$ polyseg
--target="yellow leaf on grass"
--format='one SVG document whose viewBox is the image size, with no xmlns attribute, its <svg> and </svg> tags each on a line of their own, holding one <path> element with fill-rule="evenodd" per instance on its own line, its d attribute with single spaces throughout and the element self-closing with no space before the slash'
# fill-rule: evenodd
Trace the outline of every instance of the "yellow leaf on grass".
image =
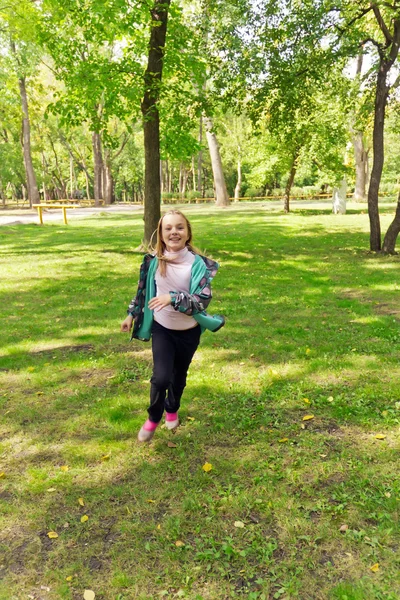
<svg viewBox="0 0 400 600">
<path fill-rule="evenodd" d="M 33 372 L 35 369 L 35 367 L 31 366 L 30 366 L 26 369 L 30 372 Z"/>
<path fill-rule="evenodd" d="M 377 438 L 375 439 L 382 440 L 386 439 L 386 435 L 382 434 L 378 434 L 374 437 Z"/>
<path fill-rule="evenodd" d="M 61 470 L 65 472 L 67 472 L 69 469 L 70 468 L 66 465 L 64 465 L 60 467 Z"/>
<path fill-rule="evenodd" d="M 234 524 L 235 527 L 238 528 L 244 528 L 245 526 L 245 524 L 241 521 L 235 521 Z"/>
<path fill-rule="evenodd" d="M 308 398 L 304 398 L 303 400 L 306 404 L 310 404 L 310 400 Z"/>
<path fill-rule="evenodd" d="M 279 443 L 284 443 L 289 441 L 289 439 L 287 438 L 283 438 L 279 440 Z"/>
<path fill-rule="evenodd" d="M 155 503 L 155 500 L 151 499 L 148 499 L 147 502 L 150 503 Z"/>
<path fill-rule="evenodd" d="M 380 566 L 379 563 L 376 563 L 370 567 L 370 569 L 372 572 L 376 572 L 379 571 Z"/>
<path fill-rule="evenodd" d="M 84 600 L 94 600 L 95 598 L 95 593 L 91 590 L 85 590 L 85 591 L 83 596 Z"/>
<path fill-rule="evenodd" d="M 207 463 L 204 464 L 202 468 L 203 470 L 203 471 L 207 472 L 211 471 L 213 467 L 212 468 L 212 464 L 211 464 L 207 462 Z"/>
<path fill-rule="evenodd" d="M 39 391 L 35 393 L 37 394 L 36 395 L 40 396 L 45 394 L 43 393 L 45 392 Z"/>
<path fill-rule="evenodd" d="M 184 542 L 180 540 L 178 540 L 175 542 L 175 546 L 177 547 L 181 547 L 185 546 Z"/>
<path fill-rule="evenodd" d="M 78 501 L 79 505 L 83 507 L 84 505 L 85 507 L 85 503 L 83 498 L 78 498 Z"/>
<path fill-rule="evenodd" d="M 310 348 L 307 348 L 305 352 L 307 356 L 308 355 L 309 355 L 311 351 Z"/>
<path fill-rule="evenodd" d="M 196 420 L 194 419 L 196 418 L 188 416 L 187 419 L 187 420 L 192 421 Z"/>
<path fill-rule="evenodd" d="M 85 522 L 88 521 L 89 517 L 87 515 L 83 515 L 80 520 L 82 524 L 83 523 Z"/>
<path fill-rule="evenodd" d="M 74 576 L 67 576 L 66 579 L 67 582 L 72 581 L 73 577 Z"/>
<path fill-rule="evenodd" d="M 111 455 L 109 454 L 105 455 L 104 454 L 101 458 L 102 461 L 106 461 L 110 459 Z"/>
<path fill-rule="evenodd" d="M 59 537 L 57 533 L 53 531 L 51 531 L 47 533 L 47 536 L 51 539 L 55 539 Z"/>
<path fill-rule="evenodd" d="M 0 472 L 0 479 L 5 478 L 5 472 Z"/>
<path fill-rule="evenodd" d="M 47 492 L 51 493 L 56 491 L 56 488 L 49 488 L 48 487 Z"/>
<path fill-rule="evenodd" d="M 305 415 L 302 420 L 305 421 L 311 420 L 314 419 L 314 415 Z"/>
</svg>

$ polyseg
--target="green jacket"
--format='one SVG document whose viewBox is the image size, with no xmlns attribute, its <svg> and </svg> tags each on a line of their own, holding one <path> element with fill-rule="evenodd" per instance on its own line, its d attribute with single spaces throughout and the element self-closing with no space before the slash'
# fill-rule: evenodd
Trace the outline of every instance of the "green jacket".
<svg viewBox="0 0 400 600">
<path fill-rule="evenodd" d="M 191 316 L 200 324 L 202 334 L 206 329 L 214 332 L 218 330 L 226 323 L 223 315 L 208 315 L 205 310 L 212 298 L 211 289 L 211 282 L 219 267 L 218 263 L 206 257 L 195 254 L 195 259 L 192 267 L 189 293 L 177 291 L 171 291 L 171 304 L 175 310 Z M 135 338 L 144 341 L 150 340 L 153 321 L 153 312 L 148 307 L 149 301 L 156 296 L 156 290 L 155 277 L 158 265 L 158 258 L 148 253 L 144 258 L 141 266 L 137 294 L 128 307 L 128 313 L 134 317 L 133 329 L 131 339 Z"/>
</svg>

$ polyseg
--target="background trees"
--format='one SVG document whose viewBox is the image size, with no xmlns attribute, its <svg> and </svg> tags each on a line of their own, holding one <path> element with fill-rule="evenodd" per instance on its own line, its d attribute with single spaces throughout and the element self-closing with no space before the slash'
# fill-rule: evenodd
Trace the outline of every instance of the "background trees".
<svg viewBox="0 0 400 600">
<path fill-rule="evenodd" d="M 88 0 L 84 12 L 78 0 L 44 0 L 39 4 L 23 0 L 14 11 L 5 3 L 0 8 L 1 31 L 0 36 L 0 194 L 3 199 L 28 196 L 31 201 L 69 196 L 92 197 L 97 204 L 123 200 L 143 201 L 146 194 L 146 243 L 159 216 L 160 198 L 214 196 L 219 204 L 229 203 L 229 197 L 252 196 L 280 191 L 285 197 L 284 209 L 290 210 L 289 199 L 293 188 L 329 189 L 345 176 L 357 200 L 363 201 L 368 193 L 372 250 L 381 249 L 378 195 L 381 184 L 395 193 L 399 175 L 393 151 L 384 162 L 385 113 L 389 101 L 391 114 L 386 133 L 395 141 L 394 116 L 397 107 L 399 15 L 398 2 L 355 3 L 345 0 L 332 4 L 315 0 L 257 3 L 240 0 L 203 0 L 189 4 L 185 1 L 146 5 L 125 0 Z M 396 218 L 382 245 L 385 251 L 393 252 L 399 223 Z M 213 142 L 211 156 L 208 150 L 207 137 Z M 149 51 L 154 53 L 154 66 L 149 60 Z"/>
</svg>

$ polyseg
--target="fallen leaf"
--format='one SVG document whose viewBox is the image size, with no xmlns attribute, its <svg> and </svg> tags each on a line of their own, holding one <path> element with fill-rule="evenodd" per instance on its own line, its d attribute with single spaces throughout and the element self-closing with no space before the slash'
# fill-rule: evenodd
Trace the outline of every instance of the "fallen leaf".
<svg viewBox="0 0 400 600">
<path fill-rule="evenodd" d="M 102 461 L 106 461 L 110 459 L 111 455 L 109 454 L 102 456 L 101 459 Z"/>
<path fill-rule="evenodd" d="M 39 396 L 44 395 L 44 392 L 40 391 L 39 391 L 35 393 L 37 394 L 35 395 Z"/>
<path fill-rule="evenodd" d="M 85 522 L 88 521 L 89 517 L 87 515 L 83 515 L 80 520 L 82 524 L 83 523 Z"/>
<path fill-rule="evenodd" d="M 51 493 L 57 491 L 56 488 L 49 488 L 48 487 L 47 492 Z"/>
<path fill-rule="evenodd" d="M 70 468 L 66 465 L 64 465 L 60 467 L 61 470 L 65 472 L 67 472 L 69 469 Z"/>
<path fill-rule="evenodd" d="M 94 600 L 95 598 L 95 593 L 91 590 L 85 590 L 85 591 L 83 596 L 84 600 Z"/>
<path fill-rule="evenodd" d="M 0 472 L 0 479 L 3 478 L 5 478 L 5 472 Z"/>
<path fill-rule="evenodd" d="M 196 420 L 195 419 L 194 417 L 189 416 L 188 415 L 187 420 L 192 421 Z"/>
<path fill-rule="evenodd" d="M 245 526 L 245 524 L 241 521 L 235 521 L 234 524 L 235 527 L 238 528 L 244 528 Z"/>
<path fill-rule="evenodd" d="M 177 444 L 170 441 L 168 441 L 167 446 L 171 448 L 176 448 L 177 446 Z"/>
<path fill-rule="evenodd" d="M 306 404 L 310 404 L 310 400 L 308 398 L 304 398 L 303 400 Z"/>
<path fill-rule="evenodd" d="M 83 507 L 84 505 L 85 507 L 85 503 L 83 498 L 78 498 L 78 501 L 79 505 Z"/>
<path fill-rule="evenodd" d="M 184 542 L 180 540 L 178 540 L 175 542 L 175 546 L 177 547 L 181 547 L 185 546 Z"/>
<path fill-rule="evenodd" d="M 202 468 L 203 470 L 203 471 L 207 472 L 211 471 L 213 467 L 212 468 L 212 464 L 211 464 L 207 462 L 207 463 L 204 464 Z"/>
<path fill-rule="evenodd" d="M 391 493 L 390 492 L 386 492 L 385 495 L 385 497 L 390 498 L 391 497 Z"/>
<path fill-rule="evenodd" d="M 305 421 L 311 420 L 314 419 L 314 415 L 305 415 L 302 420 Z"/>
<path fill-rule="evenodd" d="M 67 576 L 65 580 L 69 582 L 70 581 L 72 581 L 73 577 L 74 576 Z"/>
<path fill-rule="evenodd" d="M 375 573 L 375 572 L 379 571 L 380 566 L 379 563 L 376 563 L 370 567 L 369 568 L 371 571 Z"/>
<path fill-rule="evenodd" d="M 64 528 L 69 528 L 69 522 L 65 522 L 63 525 Z"/>
<path fill-rule="evenodd" d="M 150 503 L 155 503 L 155 500 L 151 499 L 148 499 L 147 502 Z"/>
<path fill-rule="evenodd" d="M 161 526 L 159 523 L 157 526 L 157 530 L 161 530 Z"/>
<path fill-rule="evenodd" d="M 279 443 L 284 443 L 289 441 L 289 439 L 287 438 L 283 438 L 279 440 Z"/>
<path fill-rule="evenodd" d="M 327 399 L 328 402 L 333 402 L 334 400 L 333 396 L 329 396 Z"/>
<path fill-rule="evenodd" d="M 245 365 L 245 362 L 242 362 L 238 364 L 241 366 Z"/>
<path fill-rule="evenodd" d="M 59 537 L 57 533 L 53 531 L 51 531 L 47 533 L 47 536 L 51 539 L 55 539 Z"/>
<path fill-rule="evenodd" d="M 346 524 L 344 524 L 340 526 L 339 530 L 340 532 L 344 532 L 348 530 L 348 525 Z"/>
<path fill-rule="evenodd" d="M 382 434 L 378 434 L 374 437 L 377 438 L 375 439 L 382 440 L 386 439 L 386 435 Z"/>
</svg>

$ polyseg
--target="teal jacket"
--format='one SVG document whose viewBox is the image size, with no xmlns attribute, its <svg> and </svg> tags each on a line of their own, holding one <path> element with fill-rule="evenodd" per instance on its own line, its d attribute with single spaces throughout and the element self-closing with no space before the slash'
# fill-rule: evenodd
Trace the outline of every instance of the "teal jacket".
<svg viewBox="0 0 400 600">
<path fill-rule="evenodd" d="M 205 310 L 212 298 L 211 289 L 211 282 L 219 267 L 218 263 L 206 257 L 196 254 L 192 267 L 189 293 L 177 291 L 171 291 L 171 304 L 175 310 L 191 316 L 200 324 L 202 334 L 206 329 L 214 332 L 218 330 L 225 324 L 225 318 L 221 315 L 210 316 Z M 153 321 L 153 311 L 148 308 L 149 301 L 156 296 L 156 289 L 155 276 L 158 265 L 158 258 L 148 253 L 144 258 L 141 266 L 137 294 L 128 307 L 128 313 L 134 317 L 133 329 L 131 339 L 135 338 L 144 341 L 150 341 Z"/>
</svg>

